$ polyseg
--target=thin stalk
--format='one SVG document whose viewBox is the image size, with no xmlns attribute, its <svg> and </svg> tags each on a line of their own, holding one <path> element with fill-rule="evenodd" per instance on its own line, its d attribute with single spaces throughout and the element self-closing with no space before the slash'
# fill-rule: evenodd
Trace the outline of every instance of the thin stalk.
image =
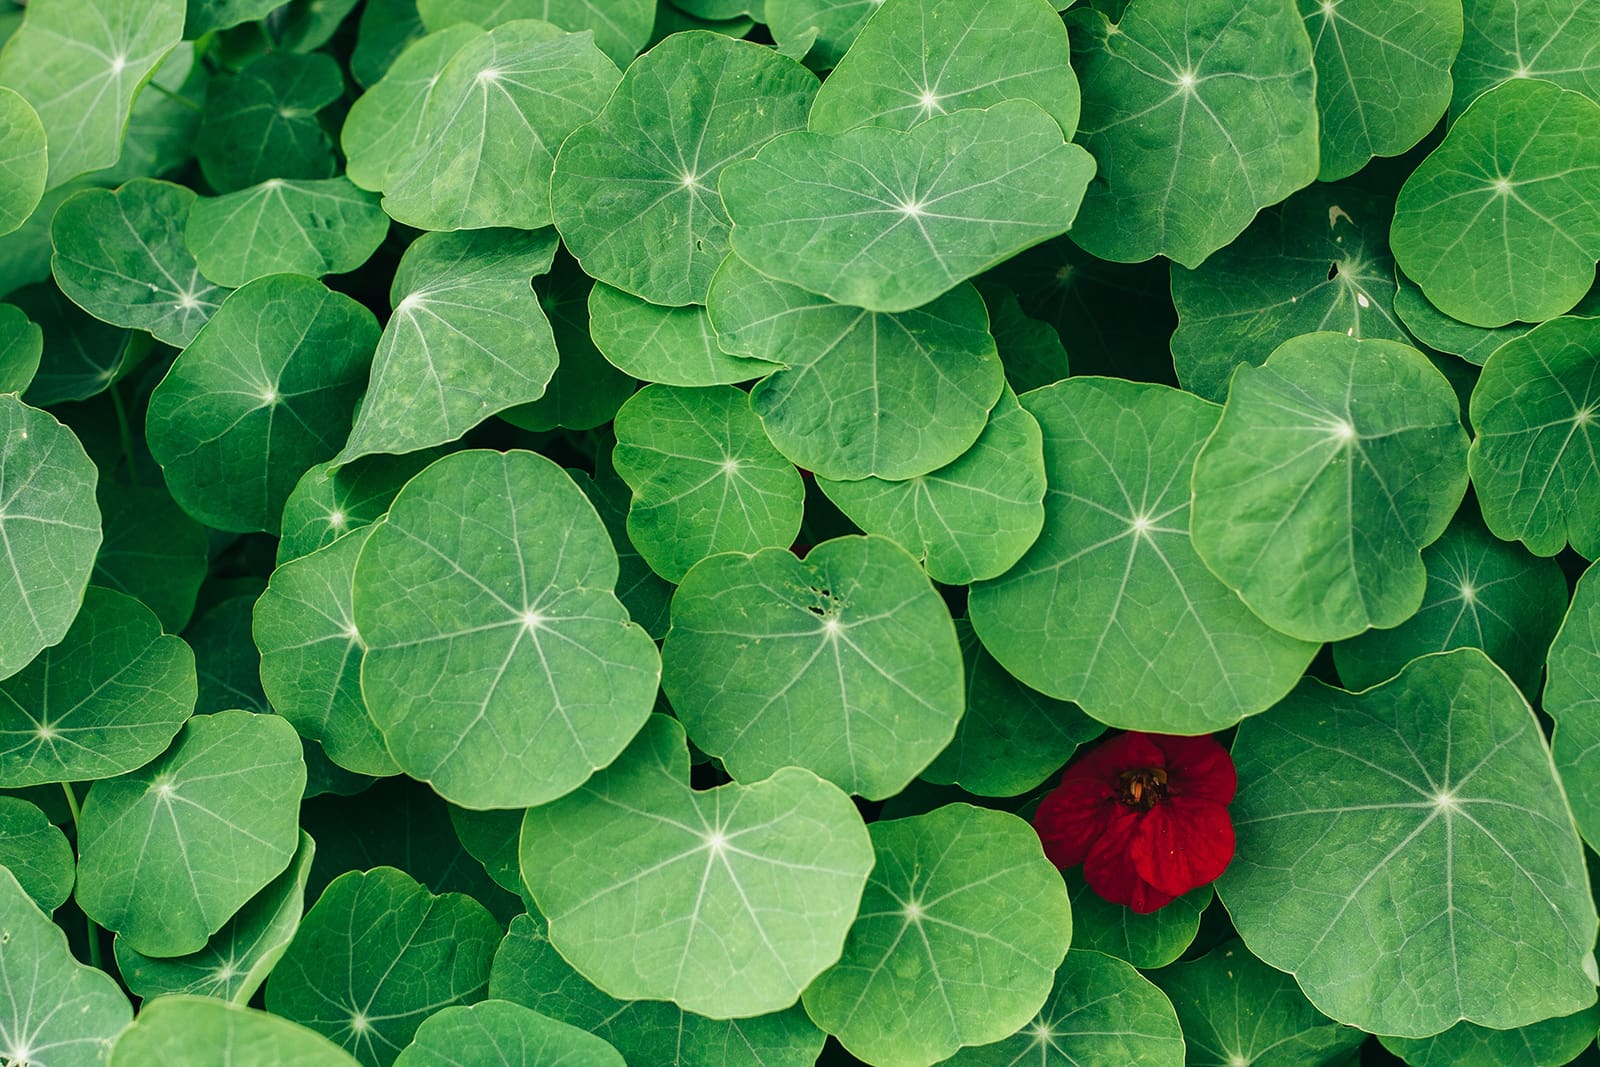
<svg viewBox="0 0 1600 1067">
<path fill-rule="evenodd" d="M 203 111 L 202 105 L 152 80 L 146 84 L 151 89 L 195 111 Z"/>
<path fill-rule="evenodd" d="M 117 385 L 113 384 L 109 390 L 117 422 L 121 445 L 127 465 L 129 483 L 135 487 L 139 486 L 139 479 L 131 429 L 126 409 Z"/>
<path fill-rule="evenodd" d="M 90 918 L 86 917 L 86 929 L 90 962 L 93 967 L 102 969 L 102 957 L 100 943 L 101 928 Z M 77 837 L 80 824 L 80 807 L 71 784 L 63 781 L 61 784 L 73 822 L 75 838 Z"/>
</svg>

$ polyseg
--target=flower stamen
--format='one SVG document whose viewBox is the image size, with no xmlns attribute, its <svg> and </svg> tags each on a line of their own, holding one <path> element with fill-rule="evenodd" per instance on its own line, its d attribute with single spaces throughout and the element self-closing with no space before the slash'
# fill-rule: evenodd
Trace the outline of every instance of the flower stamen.
<svg viewBox="0 0 1600 1067">
<path fill-rule="evenodd" d="M 1149 811 L 1153 806 L 1166 798 L 1168 772 L 1163 768 L 1145 768 L 1124 772 L 1120 777 L 1119 800 L 1124 804 L 1142 811 Z"/>
</svg>

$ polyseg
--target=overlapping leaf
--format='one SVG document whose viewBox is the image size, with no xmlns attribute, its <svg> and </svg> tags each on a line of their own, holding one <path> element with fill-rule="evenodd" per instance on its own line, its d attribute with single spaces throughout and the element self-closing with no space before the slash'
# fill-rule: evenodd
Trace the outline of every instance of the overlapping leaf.
<svg viewBox="0 0 1600 1067">
<path fill-rule="evenodd" d="M 55 826 L 39 807 L 17 796 L 0 796 L 0 866 L 9 870 L 28 897 L 47 914 L 63 904 L 70 895 L 74 878 L 75 858 L 63 832 Z"/>
<path fill-rule="evenodd" d="M 343 77 L 336 61 L 326 54 L 297 55 L 291 52 L 272 52 L 252 62 L 242 70 L 217 77 L 209 86 L 198 148 L 199 163 L 208 183 L 220 193 L 229 193 L 273 179 L 329 179 L 335 174 L 336 162 L 329 137 L 316 114 L 343 95 Z"/>
<path fill-rule="evenodd" d="M 174 996 L 158 998 L 141 1012 L 137 1021 L 121 1034 L 112 1050 L 109 1067 L 139 1067 L 158 1062 L 165 1067 L 210 1067 L 222 1055 L 231 1067 L 355 1067 L 357 1061 L 321 1035 L 280 1017 L 208 997 Z"/>
<path fill-rule="evenodd" d="M 460 1067 L 464 1064 L 498 1061 L 509 1067 L 538 1067 L 554 1063 L 564 1067 L 626 1067 L 618 1051 L 594 1034 L 505 1000 L 489 1000 L 474 1005 L 447 1007 L 429 1016 L 418 1029 L 415 1037 L 395 1061 L 397 1067 Z"/>
<path fill-rule="evenodd" d="M 766 376 L 776 368 L 767 359 L 751 358 L 724 352 L 704 306 L 665 307 L 644 301 L 604 284 L 594 286 L 589 295 L 589 326 L 593 343 L 610 363 L 635 378 L 672 386 L 707 386 L 732 384 Z"/>
<path fill-rule="evenodd" d="M 543 19 L 573 33 L 593 31 L 595 44 L 620 68 L 625 68 L 650 40 L 655 6 L 652 0 L 419 0 L 417 7 L 425 26 L 432 32 L 462 20 L 474 23 L 487 29 L 515 19 Z"/>
<path fill-rule="evenodd" d="M 1451 70 L 1455 85 L 1450 111 L 1458 116 L 1476 96 L 1505 81 L 1532 78 L 1550 81 L 1600 102 L 1600 57 L 1593 47 L 1600 30 L 1600 4 L 1592 0 L 1463 0 L 1465 31 L 1459 54 Z"/>
<path fill-rule="evenodd" d="M 196 201 L 189 214 L 186 237 L 203 276 L 221 286 L 238 286 L 273 273 L 294 273 L 315 276 L 348 272 L 364 264 L 384 239 L 390 222 L 373 198 L 341 176 L 319 181 L 290 181 L 274 178 L 248 189 Z"/>
<path fill-rule="evenodd" d="M 48 169 L 45 130 L 36 112 L 25 98 L 10 89 L 0 87 L 0 145 L 5 146 L 0 152 L 0 234 L 10 233 L 22 225 L 38 204 L 44 193 Z"/>
</svg>

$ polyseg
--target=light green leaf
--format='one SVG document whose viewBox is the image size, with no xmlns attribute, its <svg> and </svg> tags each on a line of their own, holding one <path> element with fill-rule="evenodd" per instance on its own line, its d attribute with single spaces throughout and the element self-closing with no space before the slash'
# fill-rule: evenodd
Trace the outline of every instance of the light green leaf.
<svg viewBox="0 0 1600 1067">
<path fill-rule="evenodd" d="M 904 549 L 886 538 L 850 536 L 824 542 L 801 561 L 784 549 L 767 549 L 750 556 L 731 552 L 704 560 L 687 574 L 673 599 L 671 628 L 663 648 L 663 689 L 697 748 L 721 759 L 735 781 L 755 781 L 788 766 L 803 766 L 854 794 L 878 801 L 898 793 L 950 743 L 964 707 L 962 656 L 948 610 L 933 585 Z"/>
<path fill-rule="evenodd" d="M 1591 1009 L 1510 1030 L 1497 1030 L 1462 1022 L 1435 1037 L 1417 1040 L 1379 1036 L 1379 1040 L 1386 1049 L 1405 1060 L 1412 1067 L 1457 1067 L 1469 1064 L 1493 1064 L 1497 1067 L 1557 1067 L 1572 1062 L 1595 1042 L 1595 1032 L 1600 1023 L 1600 1009 Z"/>
<path fill-rule="evenodd" d="M 1043 427 L 1049 491 L 1046 497 L 1046 533 L 1009 573 L 973 588 L 968 602 L 974 628 L 990 653 L 1023 683 L 1061 700 L 1074 700 L 1093 718 L 1123 728 L 1186 734 L 1220 729 L 1268 708 L 1292 688 L 1316 652 L 1316 645 L 1278 633 L 1262 622 L 1208 569 L 1191 540 L 1189 482 L 1202 446 L 1218 423 L 1217 407 L 1166 386 L 1079 376 L 1024 396 L 1023 403 Z"/>
<path fill-rule="evenodd" d="M 1284 0 L 1132 0 L 1115 24 L 1097 10 L 1082 6 L 1067 18 L 1084 99 L 1079 138 L 1099 163 L 1098 180 L 1090 186 L 1072 240 L 1094 256 L 1126 263 L 1164 254 L 1191 270 L 1240 234 L 1259 210 L 1312 183 L 1319 170 L 1316 78 L 1310 41 L 1295 5 Z"/>
<path fill-rule="evenodd" d="M 805 52 L 805 57 L 815 69 L 826 70 L 837 65 L 869 19 L 881 6 L 880 0 L 766 0 L 765 13 L 769 29 L 780 47 L 789 47 L 814 34 L 814 41 Z"/>
<path fill-rule="evenodd" d="M 1057 121 L 1028 100 L 1009 100 L 980 111 L 961 111 L 928 119 L 909 132 L 866 126 L 837 135 L 793 132 L 770 143 L 751 160 L 729 167 L 721 187 L 733 225 L 732 246 L 739 256 L 763 274 L 847 304 L 882 312 L 901 312 L 924 305 L 970 277 L 1070 227 L 1094 170 L 1094 161 L 1080 146 L 1064 144 Z"/>
<path fill-rule="evenodd" d="M 964 1046 L 989 1044 L 1020 1030 L 1045 1006 L 1071 937 L 1071 907 L 1058 870 L 1045 858 L 1034 830 L 1015 815 L 954 803 L 913 818 L 874 822 L 870 828 L 877 861 L 840 961 L 806 989 L 803 1000 L 810 1017 L 854 1055 L 871 1062 L 923 1067 L 951 1056 Z"/>
<path fill-rule="evenodd" d="M 48 168 L 45 131 L 37 114 L 26 98 L 7 88 L 0 87 L 0 145 L 4 146 L 0 161 L 0 235 L 17 230 L 38 205 L 44 193 Z"/>
<path fill-rule="evenodd" d="M 425 234 L 408 248 L 397 269 L 390 291 L 394 309 L 378 345 L 369 386 L 338 464 L 377 452 L 403 453 L 454 440 L 491 415 L 513 405 L 539 399 L 555 371 L 558 359 L 555 341 L 529 279 L 550 269 L 557 243 L 553 229 L 531 234 L 503 230 Z"/>
<path fill-rule="evenodd" d="M 320 1035 L 277 1016 L 208 997 L 172 996 L 159 998 L 143 1008 L 136 1023 L 123 1032 L 112 1051 L 110 1067 L 143 1067 L 153 1063 L 166 1067 L 213 1067 L 221 1056 L 230 1067 L 354 1067 L 358 1063 Z"/>
<path fill-rule="evenodd" d="M 30 405 L 45 406 L 93 397 L 103 392 L 128 373 L 149 351 L 149 343 L 141 343 L 140 336 L 93 318 L 68 299 L 52 281 L 20 289 L 10 297 L 41 329 L 43 346 L 39 368 L 24 394 Z"/>
<path fill-rule="evenodd" d="M 279 566 L 329 545 L 351 531 L 362 528 L 383 516 L 401 486 L 442 454 L 442 449 L 424 449 L 401 456 L 375 455 L 340 466 L 329 462 L 309 467 L 285 502 L 276 562 Z"/>
<path fill-rule="evenodd" d="M 397 1067 L 465 1067 L 497 1061 L 507 1067 L 625 1067 L 622 1056 L 604 1040 L 581 1029 L 505 1000 L 490 1000 L 475 1005 L 448 1007 L 426 1018 L 412 1042 L 395 1061 Z"/>
<path fill-rule="evenodd" d="M 1539 324 L 1515 322 L 1500 327 L 1486 328 L 1463 323 L 1441 312 L 1430 303 L 1416 284 L 1397 270 L 1398 289 L 1394 304 L 1396 314 L 1412 334 L 1430 348 L 1458 356 L 1467 362 L 1482 367 L 1493 351 L 1508 341 L 1524 336 Z M 1587 317 L 1600 317 L 1600 290 L 1592 289 L 1567 315 Z"/>
<path fill-rule="evenodd" d="M 635 394 L 618 412 L 614 425 L 617 442 L 613 455 L 614 468 L 633 491 L 626 525 L 629 539 L 656 572 L 670 581 L 679 582 L 695 563 L 719 552 L 755 552 L 764 548 L 788 548 L 800 530 L 804 487 L 798 472 L 769 442 L 744 392 L 728 385 L 695 390 L 653 384 Z"/>
<path fill-rule="evenodd" d="M 362 549 L 354 576 L 354 621 L 367 647 L 360 682 L 368 709 L 398 766 L 453 803 L 470 808 L 513 808 L 548 802 L 568 792 L 617 756 L 647 718 L 656 693 L 660 662 L 653 644 L 616 599 L 617 560 L 609 535 L 587 499 L 558 466 L 535 453 L 468 451 L 442 458 L 408 483 Z"/>
<path fill-rule="evenodd" d="M 853 804 L 840 790 L 805 770 L 788 766 L 761 782 L 693 791 L 682 728 L 670 717 L 653 716 L 623 756 L 572 795 L 527 812 L 520 844 L 523 876 L 548 923 L 551 944 L 590 981 L 617 999 L 670 999 L 685 1010 L 725 1018 L 764 1014 L 789 1007 L 810 981 L 838 958 L 873 861 L 868 835 Z"/>
<path fill-rule="evenodd" d="M 345 177 L 317 181 L 289 181 L 273 178 L 253 187 L 222 196 L 197 200 L 190 212 L 186 235 L 203 275 L 219 285 L 237 287 L 273 273 L 294 273 L 315 276 L 350 272 L 365 263 L 383 241 L 390 222 L 373 196 L 358 189 Z"/>
<path fill-rule="evenodd" d="M 151 396 L 146 422 L 147 441 L 173 495 L 186 512 L 210 526 L 233 531 L 278 531 L 283 503 L 305 469 L 332 456 L 362 387 L 379 330 L 371 313 L 351 298 L 302 275 L 278 274 L 261 278 L 234 292 L 174 363 Z"/>
<path fill-rule="evenodd" d="M 212 79 L 206 97 L 204 118 L 197 147 L 200 167 L 208 183 L 219 193 L 231 193 L 273 179 L 328 180 L 338 171 L 331 141 L 316 114 L 340 98 L 345 85 L 337 62 L 327 54 L 300 55 L 282 51 L 265 54 L 236 73 L 226 73 Z"/>
<path fill-rule="evenodd" d="M 1181 956 L 1196 939 L 1202 915 L 1214 898 L 1211 885 L 1203 886 L 1148 914 L 1135 913 L 1125 905 L 1113 904 L 1088 887 L 1079 867 L 1062 872 L 1069 890 L 1074 924 L 1073 949 L 1089 949 L 1117 957 L 1143 970 L 1165 967 Z"/>
<path fill-rule="evenodd" d="M 1216 889 L 1250 951 L 1272 966 L 1290 972 L 1319 1011 L 1373 1033 L 1427 1037 L 1464 1020 L 1499 1029 L 1519 1026 L 1593 1005 L 1596 917 L 1582 850 L 1535 715 L 1504 674 L 1476 649 L 1463 649 L 1422 658 L 1379 687 L 1354 696 L 1309 679 L 1269 715 L 1246 721 L 1232 747 L 1240 785 L 1232 810 L 1238 850 Z"/>
<path fill-rule="evenodd" d="M 115 166 L 92 173 L 94 183 L 109 186 L 141 177 L 159 177 L 193 160 L 204 110 L 200 105 L 208 93 L 210 74 L 204 63 L 197 63 L 194 44 L 186 41 L 170 52 L 135 99 L 119 158 Z"/>
<path fill-rule="evenodd" d="M 978 440 L 1004 387 L 1004 371 L 987 327 L 987 313 L 975 289 L 964 285 L 920 309 L 895 315 L 882 315 L 832 303 L 792 285 L 768 279 L 732 255 L 713 281 L 707 311 L 726 351 L 786 365 L 752 388 L 751 403 L 775 446 L 795 464 L 833 479 L 910 479 L 954 462 Z M 892 406 L 881 401 L 887 392 L 896 397 Z"/>
<path fill-rule="evenodd" d="M 1596 760 L 1600 757 L 1600 659 L 1600 574 L 1591 566 L 1578 581 L 1572 602 L 1548 653 L 1548 672 L 1542 707 L 1557 722 L 1552 741 L 1553 757 L 1570 797 L 1572 814 L 1582 835 L 1591 843 L 1600 842 L 1600 778 L 1595 775 Z"/>
<path fill-rule="evenodd" d="M 9 870 L 27 895 L 42 910 L 49 913 L 65 902 L 70 894 L 74 879 L 75 858 L 63 832 L 34 804 L 15 796 L 0 796 L 0 866 Z"/>
<path fill-rule="evenodd" d="M 562 144 L 552 186 L 553 214 L 563 240 L 591 277 L 654 303 L 672 306 L 704 302 L 712 274 L 728 252 L 729 215 L 717 190 L 724 167 L 748 158 L 776 135 L 802 129 L 818 80 L 801 65 L 763 46 L 706 30 L 672 35 L 629 67 L 614 95 L 594 120 L 579 128 Z"/>
<path fill-rule="evenodd" d="M 608 530 L 619 558 L 618 597 L 627 609 L 631 618 L 657 640 L 664 636 L 669 626 L 669 605 L 675 586 L 654 572 L 630 540 L 626 530 L 627 513 L 631 504 L 631 490 L 614 472 L 600 471 L 592 479 L 582 472 L 569 470 L 569 474 L 589 498 Z"/>
<path fill-rule="evenodd" d="M 288 867 L 298 843 L 297 815 L 306 773 L 299 742 L 291 726 L 279 717 L 227 710 L 190 719 L 171 748 L 159 760 L 129 774 L 95 783 L 88 793 L 78 827 L 80 856 L 77 901 L 88 916 L 145 955 L 172 956 L 198 951 L 253 896 Z"/>
<path fill-rule="evenodd" d="M 1600 4 L 1592 0 L 1462 0 L 1465 13 L 1465 34 L 1452 70 L 1455 85 L 1451 108 L 1452 115 L 1460 115 L 1474 98 L 1501 83 L 1524 78 L 1543 79 L 1600 101 L 1600 58 L 1593 45 L 1600 36 Z"/>
<path fill-rule="evenodd" d="M 651 0 L 419 0 L 417 5 L 427 29 L 434 31 L 461 21 L 472 22 L 488 30 L 515 19 L 542 19 L 573 33 L 593 30 L 595 44 L 620 68 L 626 68 L 650 39 L 655 5 Z"/>
<path fill-rule="evenodd" d="M 1339 640 L 1373 627 L 1394 627 L 1413 615 L 1422 602 L 1427 578 L 1419 551 L 1441 536 L 1465 491 L 1466 432 L 1460 424 L 1459 403 L 1448 381 L 1415 349 L 1393 342 L 1317 332 L 1286 342 L 1260 367 L 1239 367 L 1219 425 L 1195 461 L 1191 525 L 1194 547 L 1207 565 L 1268 625 L 1306 641 Z"/>
<path fill-rule="evenodd" d="M 27 389 L 39 368 L 43 347 L 43 333 L 41 327 L 29 319 L 25 311 L 11 304 L 0 304 L 0 392 L 21 392 Z"/>
<path fill-rule="evenodd" d="M 1443 142 L 1416 168 L 1400 191 L 1390 238 L 1395 261 L 1441 312 L 1474 326 L 1497 327 L 1519 319 L 1536 323 L 1572 309 L 1591 287 L 1600 245 L 1600 104 L 1544 81 L 1518 79 L 1483 95 L 1452 125 Z"/>
<path fill-rule="evenodd" d="M 589 295 L 590 328 L 593 342 L 609 362 L 634 378 L 675 386 L 708 386 L 732 384 L 762 377 L 776 369 L 774 362 L 725 353 L 703 306 L 664 307 L 646 302 L 605 284 L 597 284 Z"/>
</svg>

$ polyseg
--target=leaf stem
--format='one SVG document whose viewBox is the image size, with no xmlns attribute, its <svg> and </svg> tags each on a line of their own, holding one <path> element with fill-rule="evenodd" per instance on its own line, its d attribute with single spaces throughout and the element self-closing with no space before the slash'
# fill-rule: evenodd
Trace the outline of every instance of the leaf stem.
<svg viewBox="0 0 1600 1067">
<path fill-rule="evenodd" d="M 152 80 L 147 83 L 147 87 L 156 91 L 170 99 L 182 104 L 196 111 L 203 111 L 202 105 Z"/>
<path fill-rule="evenodd" d="M 101 930 L 94 920 L 86 915 L 85 920 L 90 965 L 98 969 L 103 969 L 100 940 Z M 71 783 L 63 781 L 61 784 L 73 822 L 75 838 L 79 839 L 81 857 L 81 838 L 78 838 L 81 813 L 80 807 Z"/>
<path fill-rule="evenodd" d="M 109 390 L 117 422 L 121 445 L 128 468 L 129 484 L 135 487 L 140 485 L 131 429 L 126 409 L 117 384 L 113 383 Z"/>
</svg>

